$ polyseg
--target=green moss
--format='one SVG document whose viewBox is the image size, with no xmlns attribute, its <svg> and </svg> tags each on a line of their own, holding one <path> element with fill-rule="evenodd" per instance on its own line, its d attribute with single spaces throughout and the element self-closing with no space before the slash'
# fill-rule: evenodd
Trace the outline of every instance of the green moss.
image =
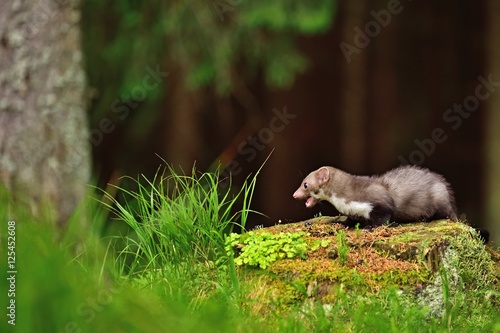
<svg viewBox="0 0 500 333">
<path fill-rule="evenodd" d="M 374 273 L 366 274 L 366 279 L 375 281 L 382 289 L 390 289 L 391 287 L 404 288 L 406 289 L 429 282 L 429 279 L 432 275 L 430 271 L 426 270 L 416 270 L 402 271 L 393 270 L 379 274 Z"/>
<path fill-rule="evenodd" d="M 477 288 L 484 284 L 486 289 L 494 287 L 495 271 L 491 258 L 470 227 L 462 223 L 443 221 L 402 225 L 392 228 L 385 226 L 371 230 L 348 229 L 343 225 L 335 223 L 339 218 L 320 217 L 305 222 L 288 224 L 262 229 L 256 232 L 279 235 L 290 233 L 298 235 L 309 248 L 317 251 L 308 251 L 306 256 L 280 259 L 269 264 L 265 274 L 272 274 L 273 278 L 266 280 L 265 286 L 261 285 L 256 289 L 267 289 L 266 293 L 273 295 L 273 307 L 278 303 L 282 310 L 288 306 L 298 305 L 308 299 L 320 300 L 324 303 L 334 302 L 338 298 L 339 290 L 361 297 L 376 297 L 382 293 L 392 289 L 401 290 L 408 298 L 431 285 L 436 288 L 426 294 L 435 295 L 440 293 L 443 286 L 435 283 L 439 276 L 439 268 L 443 261 L 443 256 L 449 256 L 446 260 L 450 271 L 449 275 L 456 279 L 455 275 L 470 287 Z M 338 253 L 341 247 L 345 253 L 342 261 Z M 452 250 L 456 253 L 456 258 L 450 254 Z M 454 284 L 452 288 L 458 288 L 459 284 Z M 337 256 L 330 255 L 337 250 Z M 437 303 L 443 303 L 441 296 Z M 249 270 L 241 270 L 242 275 Z"/>
<path fill-rule="evenodd" d="M 469 288 L 486 290 L 493 287 L 497 281 L 495 266 L 490 254 L 486 251 L 486 247 L 478 236 L 474 230 L 467 230 L 470 232 L 460 234 L 455 237 L 449 237 L 450 244 L 448 248 L 449 252 L 447 258 L 451 266 L 456 267 L 463 283 Z"/>
<path fill-rule="evenodd" d="M 264 316 L 273 313 L 285 313 L 301 302 L 305 299 L 304 287 L 298 282 L 280 277 L 266 271 L 244 267 L 239 268 L 239 275 L 242 282 L 244 298 L 243 299 L 243 305 L 247 310 Z"/>
</svg>

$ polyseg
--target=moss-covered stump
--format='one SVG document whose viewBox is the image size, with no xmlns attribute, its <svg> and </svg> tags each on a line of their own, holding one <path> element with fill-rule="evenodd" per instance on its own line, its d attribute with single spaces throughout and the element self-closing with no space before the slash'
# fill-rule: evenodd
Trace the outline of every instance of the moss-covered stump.
<svg viewBox="0 0 500 333">
<path fill-rule="evenodd" d="M 321 217 L 302 222 L 283 224 L 252 231 L 242 235 L 233 235 L 227 250 L 233 249 L 248 306 L 254 311 L 265 314 L 271 311 L 286 311 L 289 307 L 299 306 L 306 301 L 320 301 L 324 304 L 334 303 L 339 294 L 355 294 L 361 297 L 377 296 L 395 289 L 414 304 L 420 304 L 429 308 L 431 314 L 440 316 L 445 306 L 456 292 L 473 291 L 490 291 L 498 290 L 498 260 L 493 252 L 484 245 L 475 230 L 463 223 L 441 220 L 428 223 L 405 224 L 397 226 L 382 226 L 372 230 L 349 228 L 338 222 L 343 221 L 345 217 Z"/>
</svg>

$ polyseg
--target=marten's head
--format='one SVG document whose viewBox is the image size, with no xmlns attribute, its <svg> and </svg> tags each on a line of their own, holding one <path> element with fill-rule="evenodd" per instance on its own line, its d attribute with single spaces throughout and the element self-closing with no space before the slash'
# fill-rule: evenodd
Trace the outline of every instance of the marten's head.
<svg viewBox="0 0 500 333">
<path fill-rule="evenodd" d="M 293 193 L 293 198 L 299 200 L 306 200 L 305 204 L 308 209 L 316 205 L 318 201 L 323 200 L 323 195 L 322 186 L 329 181 L 330 177 L 330 169 L 326 167 L 322 167 L 317 170 L 310 173 L 302 182 L 300 187 Z"/>
</svg>

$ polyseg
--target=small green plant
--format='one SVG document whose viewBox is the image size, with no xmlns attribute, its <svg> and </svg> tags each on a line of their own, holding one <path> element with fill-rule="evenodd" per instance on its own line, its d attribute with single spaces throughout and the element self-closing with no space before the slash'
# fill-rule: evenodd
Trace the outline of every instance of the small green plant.
<svg viewBox="0 0 500 333">
<path fill-rule="evenodd" d="M 362 231 L 360 227 L 360 223 L 356 223 L 355 226 L 355 232 L 356 238 L 360 238 L 362 234 Z"/>
<path fill-rule="evenodd" d="M 360 224 L 358 223 L 356 223 L 355 228 L 355 235 L 356 237 L 358 250 L 359 250 L 363 258 L 365 257 L 365 253 L 363 245 L 361 239 L 362 234 L 362 230 L 360 228 Z"/>
<path fill-rule="evenodd" d="M 316 240 L 312 246 L 311 249 L 313 252 L 317 250 L 320 246 L 324 248 L 327 248 L 331 242 L 331 240 L 329 239 L 325 239 L 321 240 Z"/>
<path fill-rule="evenodd" d="M 337 246 L 338 250 L 339 262 L 343 265 L 347 263 L 347 258 L 349 250 L 348 243 L 347 245 L 346 235 L 344 231 L 343 230 L 339 230 L 336 236 L 337 240 Z"/>
<path fill-rule="evenodd" d="M 251 231 L 242 235 L 232 233 L 226 239 L 226 252 L 231 256 L 233 252 L 233 248 L 239 243 L 241 247 L 241 253 L 233 260 L 237 266 L 246 265 L 259 267 L 265 270 L 273 262 L 279 259 L 300 257 L 305 259 L 308 247 L 303 237 L 309 234 L 303 232 L 285 233 L 273 234 L 265 232 L 258 233 Z"/>
</svg>

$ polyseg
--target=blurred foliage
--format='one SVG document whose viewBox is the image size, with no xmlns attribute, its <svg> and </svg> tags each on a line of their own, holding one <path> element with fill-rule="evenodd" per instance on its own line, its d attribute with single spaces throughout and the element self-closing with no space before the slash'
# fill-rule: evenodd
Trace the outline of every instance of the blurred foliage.
<svg viewBox="0 0 500 333">
<path fill-rule="evenodd" d="M 91 121 L 94 125 L 106 114 L 110 114 L 110 104 L 117 98 L 126 103 L 131 89 L 141 84 L 146 72 L 145 68 L 159 65 L 162 70 L 171 72 L 175 75 L 182 75 L 186 86 L 192 89 L 211 87 L 220 95 L 229 95 L 234 87 L 234 74 L 240 82 L 253 82 L 261 72 L 268 87 L 287 87 L 293 83 L 297 75 L 307 67 L 307 61 L 298 49 L 295 37 L 302 35 L 318 34 L 325 31 L 331 26 L 335 9 L 335 0 L 291 1 L 279 0 L 271 2 L 235 0 L 191 1 L 154 1 L 120 0 L 109 2 L 89 0 L 83 2 L 83 46 L 86 57 L 87 72 L 94 99 L 100 101 L 93 106 Z M 167 89 L 162 86 L 148 93 L 145 102 L 154 105 Z M 154 123 L 155 116 L 141 114 L 141 126 Z"/>
</svg>

